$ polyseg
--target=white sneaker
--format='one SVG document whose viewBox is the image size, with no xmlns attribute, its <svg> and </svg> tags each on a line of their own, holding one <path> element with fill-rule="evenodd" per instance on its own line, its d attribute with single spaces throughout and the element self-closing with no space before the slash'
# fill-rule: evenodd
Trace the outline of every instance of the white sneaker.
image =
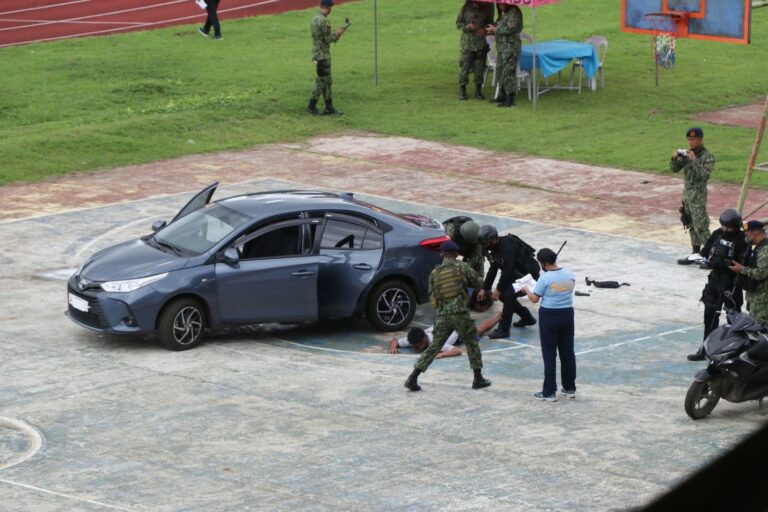
<svg viewBox="0 0 768 512">
<path fill-rule="evenodd" d="M 570 399 L 575 399 L 576 397 L 576 392 L 575 390 L 571 391 L 561 388 L 561 393 Z"/>
</svg>

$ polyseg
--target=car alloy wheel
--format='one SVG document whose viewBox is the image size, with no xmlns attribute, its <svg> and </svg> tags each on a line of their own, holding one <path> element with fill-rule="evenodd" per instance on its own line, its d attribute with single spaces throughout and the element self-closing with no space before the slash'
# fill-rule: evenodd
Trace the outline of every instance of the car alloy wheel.
<svg viewBox="0 0 768 512">
<path fill-rule="evenodd" d="M 173 326 L 173 336 L 175 341 L 180 345 L 188 345 L 194 342 L 199 336 L 202 330 L 203 323 L 200 311 L 194 307 L 185 307 L 177 313 L 174 319 Z"/>
</svg>

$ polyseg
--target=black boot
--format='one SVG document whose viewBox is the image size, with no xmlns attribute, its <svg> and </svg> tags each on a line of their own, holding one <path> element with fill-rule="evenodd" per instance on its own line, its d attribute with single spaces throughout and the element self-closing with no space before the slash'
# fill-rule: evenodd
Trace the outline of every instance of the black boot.
<svg viewBox="0 0 768 512">
<path fill-rule="evenodd" d="M 488 336 L 488 338 L 493 339 L 508 338 L 510 335 L 510 330 L 509 323 L 505 326 L 500 323 Z"/>
<path fill-rule="evenodd" d="M 509 94 L 510 100 L 509 99 L 511 106 L 515 106 L 516 104 L 515 97 L 515 93 Z"/>
<path fill-rule="evenodd" d="M 475 97 L 476 99 L 481 100 L 485 99 L 484 95 L 482 93 L 482 83 L 478 83 L 477 85 L 476 83 Z"/>
<path fill-rule="evenodd" d="M 510 107 L 514 105 L 514 94 L 507 94 L 504 101 L 499 103 L 498 107 L 506 108 Z"/>
<path fill-rule="evenodd" d="M 315 99 L 310 99 L 309 103 L 306 110 L 311 114 L 316 115 L 320 114 L 320 113 L 317 108 L 317 100 Z"/>
<path fill-rule="evenodd" d="M 523 307 L 524 311 L 519 312 L 521 318 L 519 321 L 512 324 L 514 327 L 521 328 L 529 326 L 535 325 L 537 322 L 528 309 Z"/>
<path fill-rule="evenodd" d="M 422 371 L 417 368 L 416 367 L 407 379 L 404 384 L 405 387 L 412 391 L 420 391 L 421 387 L 417 381 L 418 377 L 421 372 Z"/>
<path fill-rule="evenodd" d="M 690 361 L 701 361 L 705 359 L 706 357 L 704 349 L 704 348 L 703 344 L 696 353 L 691 354 L 687 355 L 687 359 Z"/>
<path fill-rule="evenodd" d="M 458 98 L 460 100 L 467 100 L 466 86 L 465 85 L 461 85 L 463 86 L 460 86 L 460 92 Z"/>
<path fill-rule="evenodd" d="M 481 369 L 474 369 L 474 378 L 472 386 L 473 389 L 479 389 L 491 386 L 491 381 L 486 379 L 482 376 Z"/>
<path fill-rule="evenodd" d="M 492 103 L 500 103 L 504 102 L 506 97 L 506 92 L 505 94 L 504 90 L 500 90 L 498 96 L 497 96 L 489 101 Z"/>
<path fill-rule="evenodd" d="M 325 102 L 325 110 L 322 115 L 343 115 L 343 112 L 341 112 L 335 109 L 331 98 L 328 98 Z"/>
</svg>

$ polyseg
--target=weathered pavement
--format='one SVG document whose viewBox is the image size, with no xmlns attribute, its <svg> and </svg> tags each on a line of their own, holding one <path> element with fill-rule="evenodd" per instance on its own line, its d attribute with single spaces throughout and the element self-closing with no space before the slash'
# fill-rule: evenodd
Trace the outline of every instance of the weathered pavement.
<svg viewBox="0 0 768 512">
<path fill-rule="evenodd" d="M 697 366 L 683 359 L 700 341 L 702 308 L 697 303 L 706 273 L 673 265 L 687 244 L 674 212 L 679 201 L 679 179 L 603 169 L 400 138 L 350 134 L 239 152 L 189 158 L 1 189 L 0 298 L 0 502 L 16 510 L 228 511 L 233 510 L 618 510 L 641 504 L 763 424 L 755 404 L 719 404 L 709 419 L 694 423 L 683 413 L 682 400 Z M 568 242 L 561 260 L 578 274 L 578 289 L 592 295 L 576 299 L 579 398 L 552 404 L 535 402 L 530 396 L 542 384 L 537 329 L 518 329 L 510 340 L 480 342 L 492 388 L 473 392 L 466 357 L 438 360 L 422 379 L 423 393 L 407 393 L 401 384 L 416 358 L 383 353 L 388 336 L 370 331 L 364 321 L 304 326 L 258 326 L 218 333 L 196 350 L 172 354 L 148 340 L 97 335 L 74 326 L 62 315 L 67 301 L 61 277 L 99 248 L 146 233 L 153 219 L 169 218 L 198 189 L 217 179 L 224 184 L 216 197 L 256 190 L 318 187 L 350 191 L 388 209 L 423 213 L 442 220 L 461 211 L 517 234 L 538 248 Z M 735 201 L 735 187 L 711 187 L 712 213 Z M 589 289 L 582 284 L 585 277 L 628 281 L 633 285 L 616 290 Z M 416 322 L 430 324 L 433 312 L 422 307 Z"/>
</svg>

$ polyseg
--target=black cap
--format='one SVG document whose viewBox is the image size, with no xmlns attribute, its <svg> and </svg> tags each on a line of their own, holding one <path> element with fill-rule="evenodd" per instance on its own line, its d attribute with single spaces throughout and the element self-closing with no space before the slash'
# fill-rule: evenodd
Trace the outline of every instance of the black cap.
<svg viewBox="0 0 768 512">
<path fill-rule="evenodd" d="M 334 6 L 334 4 L 333 0 L 321 0 L 320 3 L 321 6 L 325 6 L 330 7 Z"/>
<path fill-rule="evenodd" d="M 687 138 L 703 138 L 703 132 L 702 128 L 694 127 L 687 130 L 686 135 Z"/>
<path fill-rule="evenodd" d="M 440 248 L 440 253 L 460 252 L 460 248 L 453 240 L 448 240 L 441 243 Z"/>
<path fill-rule="evenodd" d="M 764 230 L 764 223 L 758 220 L 751 220 L 746 223 L 745 227 L 745 231 L 760 231 Z"/>
</svg>

